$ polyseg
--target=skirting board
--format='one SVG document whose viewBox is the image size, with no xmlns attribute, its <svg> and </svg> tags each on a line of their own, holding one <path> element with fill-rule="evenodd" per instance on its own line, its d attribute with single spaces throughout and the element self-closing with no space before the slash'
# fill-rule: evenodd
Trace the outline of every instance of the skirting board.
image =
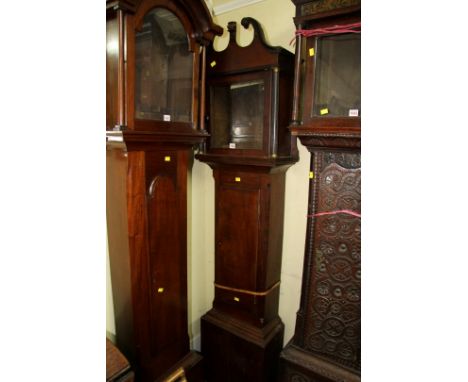
<svg viewBox="0 0 468 382">
<path fill-rule="evenodd" d="M 199 333 L 197 336 L 193 337 L 190 341 L 190 348 L 199 352 L 201 351 L 201 336 Z"/>
<path fill-rule="evenodd" d="M 111 342 L 115 344 L 116 340 L 116 335 L 113 333 L 107 330 L 106 331 L 106 336 Z"/>
</svg>

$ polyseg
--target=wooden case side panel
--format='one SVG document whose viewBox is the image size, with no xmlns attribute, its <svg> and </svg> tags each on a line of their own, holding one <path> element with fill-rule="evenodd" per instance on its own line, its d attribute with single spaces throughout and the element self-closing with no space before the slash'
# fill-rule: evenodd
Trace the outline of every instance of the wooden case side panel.
<svg viewBox="0 0 468 382">
<path fill-rule="evenodd" d="M 268 219 L 265 232 L 262 233 L 263 237 L 267 238 L 268 242 L 265 248 L 267 252 L 263 254 L 262 258 L 264 259 L 265 263 L 264 289 L 268 289 L 275 284 L 280 281 L 281 273 L 284 214 L 285 188 L 285 172 L 278 172 L 267 176 L 268 178 L 268 192 L 265 193 L 265 197 L 268 201 Z"/>
<path fill-rule="evenodd" d="M 149 363 L 149 346 L 148 339 L 149 335 L 148 312 L 148 287 L 147 242 L 148 238 L 147 225 L 146 202 L 146 188 L 145 173 L 146 157 L 144 151 L 128 151 L 127 193 L 128 235 L 130 254 L 130 271 L 132 283 L 132 291 L 133 301 L 132 308 L 134 312 L 134 336 L 135 346 L 137 350 L 137 359 L 135 364 L 137 375 L 144 372 L 146 363 Z"/>
<path fill-rule="evenodd" d="M 135 358 L 135 344 L 133 340 L 133 304 L 131 274 L 130 253 L 128 234 L 127 195 L 127 178 L 128 160 L 126 150 L 122 147 L 108 147 L 106 154 L 106 207 L 108 242 L 109 255 L 116 330 L 116 338 L 118 346 L 130 361 Z"/>
<path fill-rule="evenodd" d="M 290 121 L 292 111 L 294 87 L 294 73 L 292 69 L 294 68 L 294 61 L 292 57 L 291 59 L 285 60 L 288 66 L 285 68 L 280 68 L 279 75 L 279 93 L 278 116 L 278 156 L 292 156 L 294 159 L 298 157 L 296 137 L 292 137 L 289 129 L 288 128 Z"/>
</svg>

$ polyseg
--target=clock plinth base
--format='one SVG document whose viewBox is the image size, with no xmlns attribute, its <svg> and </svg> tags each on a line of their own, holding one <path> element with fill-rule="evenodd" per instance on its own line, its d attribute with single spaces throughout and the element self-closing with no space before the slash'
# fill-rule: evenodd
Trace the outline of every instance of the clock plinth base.
<svg viewBox="0 0 468 382">
<path fill-rule="evenodd" d="M 203 357 L 199 353 L 194 351 L 190 351 L 187 355 L 175 364 L 169 371 L 155 381 L 160 382 L 166 381 L 170 379 L 179 373 L 183 368 L 185 378 L 189 382 L 204 382 L 203 369 Z"/>
<path fill-rule="evenodd" d="M 247 381 L 266 382 L 275 381 L 277 377 L 277 367 L 279 354 L 282 348 L 284 332 L 284 325 L 278 316 L 262 327 L 258 327 L 233 318 L 213 309 L 201 318 L 202 351 L 204 359 L 206 381 L 212 382 L 243 382 Z"/>
<path fill-rule="evenodd" d="M 360 376 L 346 369 L 325 360 L 319 358 L 310 353 L 305 350 L 293 345 L 291 340 L 281 353 L 280 358 L 280 376 L 279 380 L 282 382 L 326 382 L 361 382 Z"/>
</svg>

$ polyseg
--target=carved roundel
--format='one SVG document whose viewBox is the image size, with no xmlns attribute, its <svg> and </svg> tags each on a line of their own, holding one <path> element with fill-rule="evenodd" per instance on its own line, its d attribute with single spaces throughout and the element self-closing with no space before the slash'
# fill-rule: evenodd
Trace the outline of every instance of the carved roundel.
<svg viewBox="0 0 468 382">
<path fill-rule="evenodd" d="M 323 348 L 325 340 L 319 335 L 313 335 L 308 338 L 308 345 L 311 349 L 320 350 Z"/>
<path fill-rule="evenodd" d="M 291 382 L 310 382 L 308 378 L 307 378 L 301 374 L 299 374 L 296 372 L 290 372 L 288 380 Z"/>
<path fill-rule="evenodd" d="M 324 298 L 319 297 L 314 301 L 314 305 L 315 311 L 316 311 L 321 314 L 324 315 L 327 313 L 329 304 L 328 300 Z"/>
<path fill-rule="evenodd" d="M 331 278 L 339 282 L 348 281 L 353 275 L 353 266 L 351 262 L 346 259 L 342 258 L 338 258 L 331 261 L 327 268 L 328 268 L 329 274 Z"/>
<path fill-rule="evenodd" d="M 348 343 L 344 341 L 342 342 L 340 342 L 337 347 L 337 351 L 343 358 L 347 359 L 351 359 L 353 358 L 354 350 L 352 346 Z"/>
<path fill-rule="evenodd" d="M 325 333 L 332 337 L 334 337 L 341 336 L 345 329 L 345 325 L 339 320 L 335 318 L 329 318 L 323 322 L 323 329 Z"/>
</svg>

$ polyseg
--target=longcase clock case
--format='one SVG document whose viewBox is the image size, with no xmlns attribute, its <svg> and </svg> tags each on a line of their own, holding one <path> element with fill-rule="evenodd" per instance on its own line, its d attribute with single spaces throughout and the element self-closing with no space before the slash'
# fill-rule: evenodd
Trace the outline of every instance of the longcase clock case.
<svg viewBox="0 0 468 382">
<path fill-rule="evenodd" d="M 208 135 L 204 128 L 204 75 L 206 47 L 223 30 L 212 23 L 210 15 L 203 0 L 128 0 L 124 1 L 107 1 L 107 214 L 110 265 L 115 316 L 117 345 L 130 361 L 139 381 L 158 381 L 176 375 L 185 375 L 188 381 L 202 381 L 201 355 L 189 349 L 187 314 L 187 175 L 194 146 L 201 145 Z"/>
<path fill-rule="evenodd" d="M 241 47 L 235 42 L 236 23 L 229 23 L 230 43 L 221 53 L 209 48 L 207 55 L 207 125 L 210 135 L 205 152 L 197 155 L 197 159 L 209 164 L 213 170 L 215 181 L 215 296 L 212 309 L 201 319 L 202 351 L 205 361 L 207 381 L 230 382 L 239 381 L 274 381 L 277 375 L 278 358 L 282 347 L 284 326 L 278 314 L 284 206 L 285 172 L 298 159 L 295 141 L 286 128 L 291 110 L 294 57 L 292 53 L 266 44 L 261 27 L 254 19 L 244 18 L 241 22 L 244 27 L 254 26 L 254 39 L 248 47 Z"/>
<path fill-rule="evenodd" d="M 319 1 L 293 0 L 296 6 L 296 16 L 294 20 L 297 28 L 294 102 L 290 129 L 292 134 L 298 137 L 311 153 L 308 217 L 300 308 L 298 312 L 294 336 L 281 353 L 280 381 L 297 382 L 360 382 L 361 344 L 360 340 L 361 326 L 360 314 L 361 244 L 360 212 L 361 206 L 361 172 L 360 137 L 361 115 L 360 70 L 360 0 L 339 1 L 335 0 Z"/>
</svg>

